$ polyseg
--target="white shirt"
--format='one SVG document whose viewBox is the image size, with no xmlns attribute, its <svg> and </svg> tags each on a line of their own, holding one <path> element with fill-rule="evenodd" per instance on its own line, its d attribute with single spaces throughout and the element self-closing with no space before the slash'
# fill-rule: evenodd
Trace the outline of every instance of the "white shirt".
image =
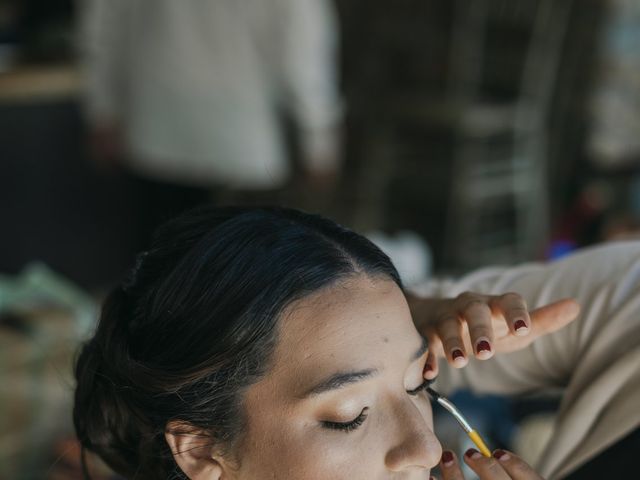
<svg viewBox="0 0 640 480">
<path fill-rule="evenodd" d="M 194 184 L 221 183 L 237 187 L 270 188 L 282 184 L 290 173 L 278 117 L 279 109 L 287 109 L 301 129 L 303 146 L 308 158 L 332 158 L 322 152 L 335 149 L 333 133 L 340 117 L 340 101 L 336 89 L 335 52 L 336 32 L 333 13 L 327 0 L 87 0 L 82 18 L 82 35 L 87 81 L 87 108 L 90 120 L 95 123 L 116 121 L 123 127 L 133 168 L 152 176 Z"/>
</svg>

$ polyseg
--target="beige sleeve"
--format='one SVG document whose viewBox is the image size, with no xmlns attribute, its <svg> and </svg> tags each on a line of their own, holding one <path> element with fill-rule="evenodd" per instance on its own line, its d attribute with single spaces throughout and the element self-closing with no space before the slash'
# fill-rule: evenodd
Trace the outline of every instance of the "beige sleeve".
<svg viewBox="0 0 640 480">
<path fill-rule="evenodd" d="M 586 249 L 560 261 L 544 264 L 532 264 L 509 268 L 497 268 L 476 272 L 457 281 L 442 282 L 429 286 L 430 290 L 444 296 L 454 296 L 466 290 L 497 294 L 512 291 L 522 294 L 531 309 L 565 297 L 573 297 L 581 304 L 581 312 L 577 320 L 563 329 L 538 340 L 522 351 L 500 355 L 483 362 L 472 360 L 466 368 L 457 371 L 444 362 L 436 385 L 445 393 L 463 387 L 481 393 L 518 394 L 554 388 L 563 389 L 570 385 L 585 383 L 630 350 L 640 348 L 640 242 L 621 242 Z"/>
<path fill-rule="evenodd" d="M 466 290 L 497 294 L 512 291 L 520 293 L 527 301 L 531 309 L 565 297 L 574 297 L 581 305 L 581 312 L 578 318 L 564 329 L 539 339 L 521 351 L 497 356 L 486 362 L 471 360 L 466 368 L 457 371 L 444 362 L 435 386 L 445 394 L 460 388 L 468 388 L 477 393 L 512 394 L 562 392 L 561 403 L 555 419 L 554 432 L 538 464 L 534 466 L 541 475 L 552 480 L 562 478 L 640 425 L 640 300 L 640 242 L 620 242 L 586 249 L 558 262 L 478 271 L 457 281 L 439 282 L 424 286 L 423 293 L 455 296 Z"/>
</svg>

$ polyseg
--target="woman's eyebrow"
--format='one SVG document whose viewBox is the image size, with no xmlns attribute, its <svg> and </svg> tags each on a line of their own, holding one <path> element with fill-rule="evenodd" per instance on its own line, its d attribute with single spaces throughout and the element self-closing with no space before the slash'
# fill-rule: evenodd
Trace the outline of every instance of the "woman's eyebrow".
<svg viewBox="0 0 640 480">
<path fill-rule="evenodd" d="M 298 397 L 303 399 L 330 391 L 342 388 L 346 386 L 372 377 L 379 373 L 378 369 L 373 368 L 357 371 L 339 372 L 334 374 L 323 380 Z"/>
<path fill-rule="evenodd" d="M 379 373 L 378 369 L 373 368 L 357 371 L 349 371 L 336 373 L 323 380 L 298 397 L 301 399 L 305 399 L 309 397 L 314 396 L 330 391 L 339 389 L 351 384 L 370 378 Z M 419 347 L 413 354 L 410 359 L 411 362 L 421 358 L 428 349 L 428 343 L 425 337 L 421 336 L 421 343 Z"/>
</svg>

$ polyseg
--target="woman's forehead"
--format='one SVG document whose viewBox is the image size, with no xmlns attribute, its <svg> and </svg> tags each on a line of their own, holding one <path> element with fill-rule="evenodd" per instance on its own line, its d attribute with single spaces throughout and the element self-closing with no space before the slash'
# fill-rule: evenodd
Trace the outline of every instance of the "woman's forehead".
<svg viewBox="0 0 640 480">
<path fill-rule="evenodd" d="M 385 280 L 371 280 L 365 277 L 352 279 L 348 284 L 337 285 L 319 294 L 300 301 L 286 312 L 280 320 L 278 340 L 266 375 L 247 392 L 247 404 L 264 412 L 276 410 L 282 412 L 305 405 L 305 393 L 328 378 L 341 373 L 375 371 L 374 378 L 396 378 L 404 376 L 415 352 L 423 346 L 423 340 L 414 326 L 404 294 L 394 282 Z"/>
<path fill-rule="evenodd" d="M 351 366 L 368 358 L 367 365 L 383 362 L 388 354 L 397 353 L 399 348 L 415 349 L 420 338 L 413 324 L 406 300 L 400 288 L 391 280 L 372 279 L 363 275 L 348 280 L 297 302 L 282 316 L 278 342 L 273 359 L 275 369 L 301 367 L 311 363 L 316 367 L 327 363 L 335 367 L 339 364 Z"/>
</svg>

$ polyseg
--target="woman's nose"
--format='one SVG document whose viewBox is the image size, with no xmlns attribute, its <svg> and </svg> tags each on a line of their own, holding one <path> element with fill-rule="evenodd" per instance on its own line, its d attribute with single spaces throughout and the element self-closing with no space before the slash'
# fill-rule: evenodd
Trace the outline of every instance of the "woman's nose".
<svg viewBox="0 0 640 480">
<path fill-rule="evenodd" d="M 426 423 L 425 419 L 413 402 L 405 402 L 395 413 L 396 429 L 397 434 L 392 436 L 395 440 L 387 452 L 385 459 L 386 467 L 392 471 L 402 471 L 408 469 L 422 468 L 427 469 L 431 468 L 438 464 L 442 453 L 442 447 L 433 432 L 431 427 Z"/>
</svg>

